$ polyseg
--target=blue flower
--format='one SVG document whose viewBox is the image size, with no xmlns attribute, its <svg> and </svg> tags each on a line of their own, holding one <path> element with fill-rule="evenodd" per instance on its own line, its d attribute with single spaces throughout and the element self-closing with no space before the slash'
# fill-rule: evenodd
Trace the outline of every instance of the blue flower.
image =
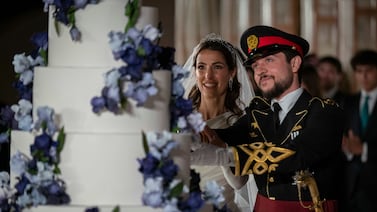
<svg viewBox="0 0 377 212">
<path fill-rule="evenodd" d="M 21 194 L 23 194 L 26 188 L 26 187 L 30 182 L 28 178 L 23 174 L 22 176 L 21 174 L 21 179 L 19 180 L 15 186 L 15 189 L 16 187 L 18 193 Z"/>
<path fill-rule="evenodd" d="M 32 43 L 36 46 L 38 51 L 38 54 L 41 49 L 43 50 L 47 50 L 48 48 L 48 33 L 46 32 L 37 32 L 39 33 L 34 33 L 31 37 L 31 39 Z M 39 55 L 35 55 L 34 58 L 38 56 Z"/>
<path fill-rule="evenodd" d="M 69 1 L 63 0 L 43 0 L 44 4 L 44 12 L 48 12 L 49 5 L 54 5 L 55 9 L 53 13 L 53 16 L 57 22 L 59 22 L 67 26 L 71 27 L 70 30 L 71 39 L 74 41 L 80 41 L 81 39 L 81 34 L 79 30 L 76 26 L 75 19 L 75 12 L 80 9 L 84 9 L 85 8 L 87 4 L 97 4 L 99 0 L 67 0 Z M 58 28 L 56 32 L 59 32 Z"/>
<path fill-rule="evenodd" d="M 201 196 L 201 193 L 199 192 L 190 192 L 189 196 L 187 200 L 180 203 L 178 206 L 183 212 L 194 212 L 199 211 L 200 208 L 203 207 L 204 203 L 205 203 Z"/>
<path fill-rule="evenodd" d="M 81 34 L 80 30 L 75 26 L 77 25 L 73 25 L 69 31 L 70 35 L 72 39 L 72 40 L 76 41 L 80 41 L 81 39 Z"/>
<path fill-rule="evenodd" d="M 172 159 L 164 161 L 164 162 L 161 167 L 161 174 L 164 179 L 165 180 L 169 182 L 172 181 L 177 174 L 178 172 L 178 166 L 173 162 L 175 161 L 171 160 Z"/>
<path fill-rule="evenodd" d="M 140 159 L 138 160 L 140 165 L 139 169 L 140 173 L 141 171 L 145 177 L 146 178 L 150 176 L 154 176 L 157 170 L 160 163 L 160 161 L 156 159 L 153 155 L 149 154 L 147 154 L 146 157 L 140 160 Z"/>
</svg>

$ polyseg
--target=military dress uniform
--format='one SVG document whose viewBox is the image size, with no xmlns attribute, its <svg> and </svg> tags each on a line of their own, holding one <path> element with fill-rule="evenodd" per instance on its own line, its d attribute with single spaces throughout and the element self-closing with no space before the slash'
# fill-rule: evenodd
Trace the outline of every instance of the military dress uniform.
<svg viewBox="0 0 377 212">
<path fill-rule="evenodd" d="M 231 167 L 235 175 L 243 175 L 254 174 L 259 191 L 254 211 L 308 211 L 312 210 L 321 211 L 337 211 L 337 203 L 340 178 L 341 158 L 341 146 L 344 118 L 342 109 L 334 101 L 311 96 L 308 92 L 304 90 L 281 123 L 280 127 L 275 129 L 273 111 L 270 100 L 259 97 L 255 97 L 246 109 L 246 115 L 229 128 L 215 131 L 231 148 L 233 153 L 234 167 Z M 241 38 L 241 47 L 249 58 L 245 63 L 250 63 L 258 57 L 264 57 L 269 54 L 274 54 L 285 49 L 294 49 L 302 56 L 308 52 L 309 46 L 305 40 L 297 36 L 286 33 L 274 28 L 265 26 L 256 26 L 246 31 Z M 312 179 L 307 185 L 306 179 Z"/>
<path fill-rule="evenodd" d="M 294 182 L 294 177 L 298 171 L 309 171 L 313 176 L 317 184 L 321 200 L 338 200 L 339 181 L 341 148 L 341 142 L 343 117 L 340 109 L 334 101 L 310 97 L 309 93 L 304 91 L 295 105 L 288 113 L 276 132 L 273 122 L 273 113 L 270 103 L 260 97 L 254 98 L 246 111 L 246 115 L 230 128 L 216 131 L 221 138 L 233 147 L 233 153 L 235 157 L 234 175 L 241 175 L 254 174 L 260 195 L 271 200 L 306 201 L 306 206 L 313 201 L 309 189 L 301 189 L 299 194 L 297 186 Z"/>
</svg>

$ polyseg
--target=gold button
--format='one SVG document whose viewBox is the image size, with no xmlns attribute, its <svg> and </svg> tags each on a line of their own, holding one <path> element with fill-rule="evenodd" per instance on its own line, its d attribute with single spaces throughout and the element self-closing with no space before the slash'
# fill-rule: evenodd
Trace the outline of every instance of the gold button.
<svg viewBox="0 0 377 212">
<path fill-rule="evenodd" d="M 274 178 L 272 177 L 270 177 L 269 180 L 269 182 L 274 182 Z"/>
</svg>

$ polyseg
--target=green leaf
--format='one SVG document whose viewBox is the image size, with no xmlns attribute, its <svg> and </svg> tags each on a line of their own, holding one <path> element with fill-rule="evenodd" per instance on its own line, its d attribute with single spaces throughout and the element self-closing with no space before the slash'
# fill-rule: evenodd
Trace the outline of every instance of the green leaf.
<svg viewBox="0 0 377 212">
<path fill-rule="evenodd" d="M 47 51 L 41 48 L 39 51 L 39 55 L 43 58 L 45 64 L 47 65 L 48 63 L 47 58 L 48 60 L 47 55 L 48 57 Z"/>
<path fill-rule="evenodd" d="M 65 136 L 66 136 L 64 132 L 64 127 L 62 127 L 59 131 L 59 133 L 57 139 L 58 144 L 57 147 L 57 152 L 60 153 L 63 149 L 65 142 Z"/>
<path fill-rule="evenodd" d="M 41 127 L 44 132 L 47 128 L 47 123 L 48 122 L 44 121 L 41 123 Z"/>
<path fill-rule="evenodd" d="M 148 154 L 149 152 L 149 148 L 148 143 L 146 137 L 146 135 L 144 131 L 142 131 L 142 138 L 143 146 L 145 154 Z"/>
<path fill-rule="evenodd" d="M 179 197 L 181 194 L 183 190 L 184 184 L 185 183 L 182 182 L 178 183 L 175 187 L 174 186 L 171 190 L 169 194 L 169 199 L 175 197 Z"/>
<path fill-rule="evenodd" d="M 56 18 L 54 22 L 55 30 L 58 36 L 60 36 L 60 32 L 59 23 L 60 22 L 56 21 Z"/>
<path fill-rule="evenodd" d="M 127 4 L 126 3 L 125 12 L 125 16 L 128 17 L 128 21 L 125 27 L 125 32 L 129 31 L 127 30 L 135 26 L 139 17 L 140 13 L 140 8 L 139 1 L 137 0 L 129 0 Z"/>
<path fill-rule="evenodd" d="M 75 11 L 76 11 L 74 7 L 72 6 L 71 6 L 68 11 L 67 15 L 68 17 L 68 21 L 71 26 L 75 25 Z"/>
<path fill-rule="evenodd" d="M 114 212 L 120 212 L 120 208 L 121 207 L 117 206 L 111 211 Z"/>
<path fill-rule="evenodd" d="M 59 167 L 58 168 L 58 164 L 55 164 L 53 172 L 55 174 L 61 174 L 61 171 Z"/>
</svg>

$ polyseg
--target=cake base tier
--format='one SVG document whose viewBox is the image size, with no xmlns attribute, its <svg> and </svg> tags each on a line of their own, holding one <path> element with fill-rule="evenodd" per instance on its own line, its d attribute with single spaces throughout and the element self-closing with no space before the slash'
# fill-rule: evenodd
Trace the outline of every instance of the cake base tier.
<svg viewBox="0 0 377 212">
<path fill-rule="evenodd" d="M 143 175 L 138 170 L 140 165 L 137 160 L 145 157 L 142 140 L 142 132 L 133 134 L 127 133 L 110 134 L 92 133 L 66 133 L 64 148 L 61 153 L 59 167 L 61 170 L 61 179 L 66 183 L 66 192 L 70 196 L 72 205 L 106 206 L 112 205 L 142 206 L 142 194 L 144 190 L 143 179 Z M 191 135 L 187 134 L 173 134 L 173 139 L 178 142 L 178 147 L 172 150 L 172 158 L 179 167 L 178 178 L 183 180 L 187 186 L 189 185 L 190 167 L 190 149 Z M 34 134 L 23 131 L 12 131 L 11 138 L 11 155 L 13 155 L 18 151 L 25 154 L 30 158 L 30 146 L 34 141 Z M 11 185 L 14 186 L 17 181 L 15 173 L 11 172 Z"/>
</svg>

